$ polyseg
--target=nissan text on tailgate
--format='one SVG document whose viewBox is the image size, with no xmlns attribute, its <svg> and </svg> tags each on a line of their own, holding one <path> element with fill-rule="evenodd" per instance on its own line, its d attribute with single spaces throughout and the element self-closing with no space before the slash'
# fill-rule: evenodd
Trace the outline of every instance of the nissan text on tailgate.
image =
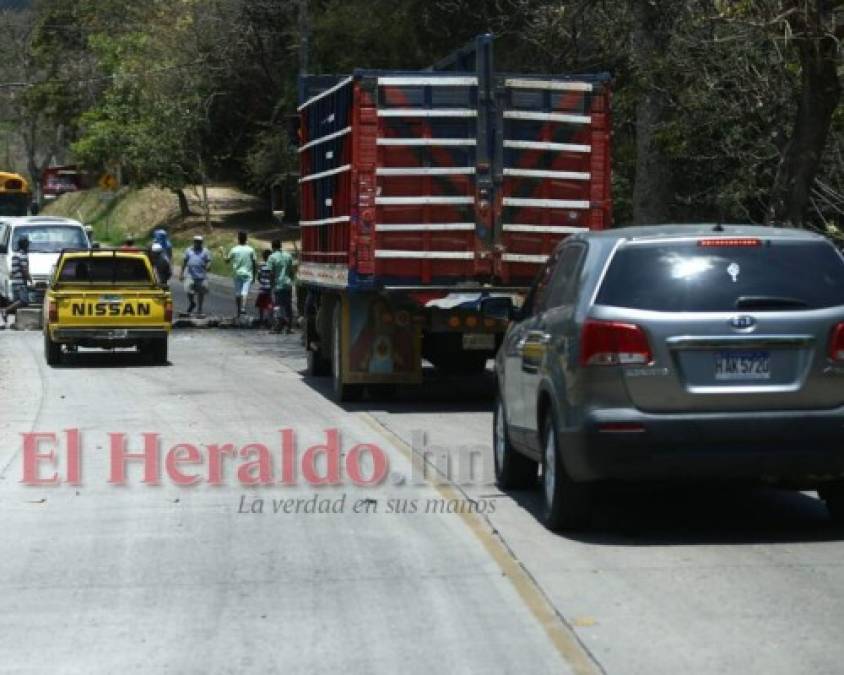
<svg viewBox="0 0 844 675">
<path fill-rule="evenodd" d="M 62 360 L 63 348 L 90 347 L 108 349 L 134 347 L 152 363 L 167 364 L 168 338 L 172 320 L 172 300 L 169 290 L 160 284 L 146 252 L 132 250 L 93 250 L 64 252 L 57 262 L 44 303 L 44 335 L 45 355 L 48 365 L 56 365 Z"/>
</svg>

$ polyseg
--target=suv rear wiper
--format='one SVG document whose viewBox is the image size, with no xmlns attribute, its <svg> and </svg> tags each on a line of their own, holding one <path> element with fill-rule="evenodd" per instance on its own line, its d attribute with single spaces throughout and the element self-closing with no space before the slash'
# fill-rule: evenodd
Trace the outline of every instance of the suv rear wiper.
<svg viewBox="0 0 844 675">
<path fill-rule="evenodd" d="M 740 296 L 735 303 L 736 309 L 759 309 L 757 310 L 771 309 L 808 308 L 808 303 L 800 299 L 791 297 L 779 296 Z"/>
</svg>

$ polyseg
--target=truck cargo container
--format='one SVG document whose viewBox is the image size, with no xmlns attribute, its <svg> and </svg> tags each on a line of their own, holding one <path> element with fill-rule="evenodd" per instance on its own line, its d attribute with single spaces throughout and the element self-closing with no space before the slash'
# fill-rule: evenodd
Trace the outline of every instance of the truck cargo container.
<svg viewBox="0 0 844 675">
<path fill-rule="evenodd" d="M 306 293 L 304 334 L 311 375 L 333 375 L 335 396 L 342 401 L 357 398 L 365 385 L 421 382 L 423 358 L 447 373 L 480 373 L 500 343 L 511 311 L 560 239 L 575 231 L 610 227 L 610 92 L 608 75 L 514 75 L 494 72 L 491 36 L 485 35 L 429 70 L 409 72 L 358 70 L 347 76 L 303 76 L 300 81 L 300 292 Z"/>
</svg>

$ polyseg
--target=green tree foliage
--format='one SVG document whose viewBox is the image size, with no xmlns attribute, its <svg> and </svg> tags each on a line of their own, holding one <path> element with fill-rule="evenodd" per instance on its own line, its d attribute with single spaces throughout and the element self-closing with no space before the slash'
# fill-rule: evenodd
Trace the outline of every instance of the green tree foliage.
<svg viewBox="0 0 844 675">
<path fill-rule="evenodd" d="M 290 123 L 296 114 L 301 5 L 310 7 L 309 71 L 339 74 L 357 68 L 424 68 L 481 32 L 496 33 L 496 67 L 515 72 L 611 72 L 613 79 L 615 222 L 666 220 L 691 221 L 720 218 L 824 227 L 839 222 L 844 208 L 844 118 L 840 105 L 842 0 L 297 0 L 147 0 L 130 4 L 119 0 L 35 0 L 32 10 L 12 13 L 23 21 L 4 43 L 4 79 L 26 82 L 20 89 L 0 89 L 0 110 L 15 129 L 38 120 L 31 142 L 41 162 L 55 146 L 71 145 L 76 156 L 92 166 L 121 166 L 128 180 L 179 188 L 211 179 L 238 180 L 263 191 L 296 170 L 295 135 Z M 0 31 L 13 26 L 4 14 Z"/>
</svg>

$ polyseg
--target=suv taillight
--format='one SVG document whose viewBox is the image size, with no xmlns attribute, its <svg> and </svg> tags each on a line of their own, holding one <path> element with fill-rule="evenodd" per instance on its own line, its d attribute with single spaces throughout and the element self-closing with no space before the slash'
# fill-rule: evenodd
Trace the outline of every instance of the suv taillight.
<svg viewBox="0 0 844 675">
<path fill-rule="evenodd" d="M 844 361 L 844 323 L 837 323 L 831 330 L 829 340 L 828 355 L 831 360 L 836 361 Z"/>
<path fill-rule="evenodd" d="M 583 327 L 581 337 L 580 362 L 582 366 L 645 365 L 653 362 L 653 355 L 646 335 L 640 325 L 594 320 L 587 320 Z"/>
<path fill-rule="evenodd" d="M 58 306 L 56 301 L 51 300 L 47 300 L 48 304 L 48 319 L 49 323 L 54 323 L 58 322 Z"/>
<path fill-rule="evenodd" d="M 167 301 L 165 305 L 164 317 L 166 322 L 171 323 L 173 319 L 173 306 L 172 301 Z"/>
</svg>

